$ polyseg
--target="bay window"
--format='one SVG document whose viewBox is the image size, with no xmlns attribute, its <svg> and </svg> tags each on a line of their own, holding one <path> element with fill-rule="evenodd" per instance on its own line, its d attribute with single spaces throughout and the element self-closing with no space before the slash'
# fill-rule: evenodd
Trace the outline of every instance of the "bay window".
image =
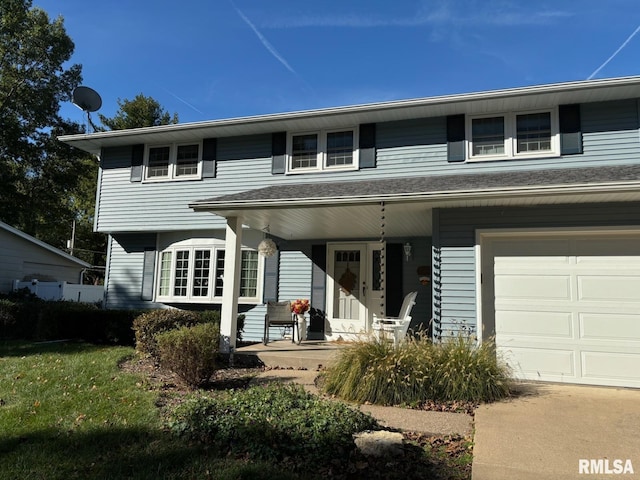
<svg viewBox="0 0 640 480">
<path fill-rule="evenodd" d="M 158 280 L 157 284 L 156 299 L 160 301 L 175 303 L 211 303 L 220 302 L 222 298 L 225 272 L 225 250 L 220 246 L 175 246 L 162 251 L 159 256 L 160 260 L 157 275 Z M 263 265 L 256 250 L 243 249 L 241 253 L 240 288 L 240 301 L 246 303 L 260 303 L 260 281 Z"/>
</svg>

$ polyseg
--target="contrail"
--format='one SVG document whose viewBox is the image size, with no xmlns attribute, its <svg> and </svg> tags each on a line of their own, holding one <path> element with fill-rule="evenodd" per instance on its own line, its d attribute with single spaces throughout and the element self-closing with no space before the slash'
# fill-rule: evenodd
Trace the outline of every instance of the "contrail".
<svg viewBox="0 0 640 480">
<path fill-rule="evenodd" d="M 235 4 L 232 0 L 229 1 L 238 14 L 243 20 L 253 31 L 266 49 L 283 65 L 292 73 L 297 76 L 296 72 L 282 56 L 255 26 L 242 12 Z"/>
<path fill-rule="evenodd" d="M 622 44 L 610 57 L 587 78 L 587 80 L 591 80 L 594 76 L 598 74 L 600 70 L 604 68 L 610 61 L 614 59 L 617 55 L 633 38 L 640 30 L 640 24 L 635 30 Z"/>
<path fill-rule="evenodd" d="M 163 88 L 165 91 L 176 99 L 183 103 L 194 110 L 195 111 L 203 115 L 204 115 L 204 113 L 188 102 L 165 88 Z"/>
</svg>

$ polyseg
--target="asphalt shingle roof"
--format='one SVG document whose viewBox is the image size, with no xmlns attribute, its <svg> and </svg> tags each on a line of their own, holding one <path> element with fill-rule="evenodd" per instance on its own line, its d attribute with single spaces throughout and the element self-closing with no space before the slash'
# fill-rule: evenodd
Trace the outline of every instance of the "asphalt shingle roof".
<svg viewBox="0 0 640 480">
<path fill-rule="evenodd" d="M 492 173 L 482 173 L 451 175 L 438 175 L 341 182 L 329 182 L 282 184 L 196 201 L 193 205 L 214 203 L 219 204 L 239 202 L 250 202 L 254 203 L 305 199 L 325 199 L 386 196 L 456 192 L 462 191 L 466 192 L 533 187 L 600 185 L 623 182 L 636 182 L 640 180 L 640 164 L 617 166 L 515 171 Z"/>
</svg>

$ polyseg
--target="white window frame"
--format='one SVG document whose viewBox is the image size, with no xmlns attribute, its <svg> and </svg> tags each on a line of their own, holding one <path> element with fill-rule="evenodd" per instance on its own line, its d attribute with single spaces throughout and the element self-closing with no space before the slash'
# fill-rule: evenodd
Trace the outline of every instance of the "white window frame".
<svg viewBox="0 0 640 480">
<path fill-rule="evenodd" d="M 466 122 L 465 148 L 467 161 L 473 162 L 531 158 L 539 158 L 560 157 L 560 140 L 558 110 L 555 106 L 554 108 L 532 110 L 475 115 L 467 115 Z M 551 150 L 546 150 L 532 151 L 517 153 L 517 116 L 537 113 L 549 113 L 551 122 Z M 472 129 L 473 120 L 485 118 L 494 118 L 499 117 L 504 118 L 504 154 L 488 155 L 473 155 L 473 131 Z"/>
<path fill-rule="evenodd" d="M 195 243 L 188 241 L 175 244 L 157 252 L 155 277 L 156 277 L 154 297 L 157 302 L 166 303 L 222 303 L 222 295 L 215 296 L 215 284 L 217 272 L 217 265 L 218 253 L 225 251 L 224 244 L 219 242 L 211 243 Z M 210 250 L 208 282 L 208 294 L 204 296 L 197 296 L 193 295 L 194 285 L 195 261 L 195 251 Z M 176 273 L 176 264 L 177 254 L 181 251 L 189 251 L 187 282 L 186 289 L 187 295 L 177 297 L 174 293 Z M 258 304 L 262 303 L 264 276 L 264 258 L 253 248 L 243 247 L 241 252 L 256 252 L 258 262 L 257 266 L 256 289 L 255 297 L 239 297 L 239 304 Z M 171 252 L 171 258 L 168 295 L 161 295 L 162 259 L 166 252 Z"/>
<path fill-rule="evenodd" d="M 175 143 L 149 144 L 145 145 L 144 162 L 143 182 L 157 182 L 199 180 L 202 178 L 202 160 L 203 150 L 202 141 L 197 142 L 181 142 Z M 177 156 L 178 148 L 184 146 L 190 146 L 193 145 L 198 145 L 197 173 L 190 175 L 177 175 Z M 149 167 L 149 160 L 150 150 L 154 148 L 161 148 L 163 147 L 169 147 L 169 156 L 168 175 L 160 177 L 148 177 Z"/>
<path fill-rule="evenodd" d="M 359 131 L 358 127 L 347 127 L 341 128 L 308 131 L 290 132 L 287 136 L 287 174 L 297 174 L 312 173 L 334 171 L 350 171 L 359 169 Z M 352 164 L 331 166 L 327 166 L 327 138 L 329 134 L 341 132 L 352 132 L 353 136 L 353 159 Z M 293 138 L 301 135 L 317 135 L 318 141 L 318 147 L 316 165 L 315 167 L 301 168 L 293 168 Z"/>
</svg>

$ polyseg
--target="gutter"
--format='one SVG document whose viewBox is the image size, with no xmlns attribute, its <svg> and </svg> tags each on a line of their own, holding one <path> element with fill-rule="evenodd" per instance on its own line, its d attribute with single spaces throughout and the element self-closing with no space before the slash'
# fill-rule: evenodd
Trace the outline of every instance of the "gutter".
<svg viewBox="0 0 640 480">
<path fill-rule="evenodd" d="M 581 193 L 619 193 L 632 192 L 640 194 L 640 181 L 631 181 L 627 182 L 614 182 L 598 184 L 551 185 L 547 186 L 509 187 L 501 187 L 471 190 L 459 190 L 424 192 L 413 192 L 389 194 L 367 195 L 352 197 L 320 197 L 298 198 L 280 198 L 257 200 L 205 201 L 192 203 L 187 206 L 196 211 L 234 210 L 245 210 L 249 208 L 257 208 L 270 209 L 298 207 L 344 206 L 374 204 L 382 202 L 403 202 L 434 201 L 468 199 L 484 199 L 502 197 L 506 195 L 517 196 L 562 195 Z"/>
</svg>

